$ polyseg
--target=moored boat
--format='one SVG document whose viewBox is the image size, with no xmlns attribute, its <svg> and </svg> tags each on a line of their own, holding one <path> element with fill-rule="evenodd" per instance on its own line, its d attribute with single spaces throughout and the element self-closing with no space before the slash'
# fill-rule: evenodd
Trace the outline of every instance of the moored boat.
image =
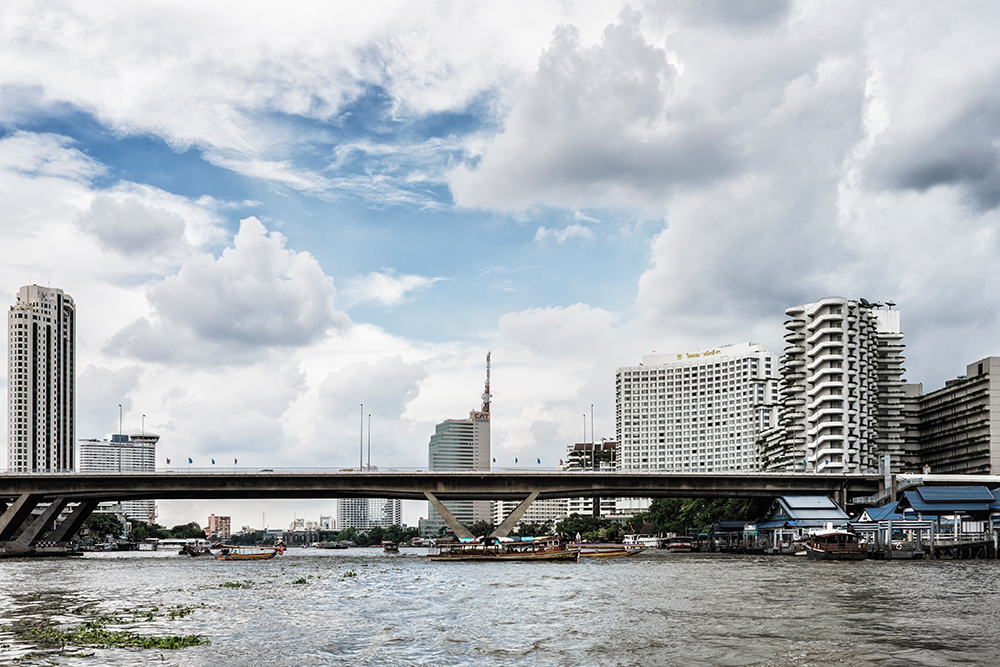
<svg viewBox="0 0 1000 667">
<path fill-rule="evenodd" d="M 267 560 L 275 557 L 282 551 L 281 547 L 230 546 L 229 546 L 223 546 L 220 555 L 216 556 L 216 560 Z"/>
<path fill-rule="evenodd" d="M 811 534 L 805 546 L 805 552 L 808 560 L 863 560 L 867 558 L 867 551 L 864 545 L 859 543 L 856 535 L 853 531 L 842 529 L 827 529 Z"/>
<path fill-rule="evenodd" d="M 399 553 L 399 546 L 397 543 L 389 541 L 382 541 L 383 553 Z"/>
<path fill-rule="evenodd" d="M 472 541 L 442 544 L 432 547 L 428 557 L 433 561 L 439 562 L 480 561 L 484 562 L 495 561 L 551 561 L 562 562 L 579 560 L 581 550 L 561 545 L 557 537 L 538 537 L 536 538 L 487 538 L 483 541 Z"/>
<path fill-rule="evenodd" d="M 624 546 L 618 547 L 602 547 L 590 548 L 585 546 L 580 548 L 580 558 L 610 558 L 629 557 L 641 553 L 647 549 L 644 547 L 628 547 Z"/>
<path fill-rule="evenodd" d="M 693 541 L 691 537 L 678 536 L 667 539 L 666 548 L 668 552 L 681 553 L 691 552 L 693 549 Z"/>
</svg>

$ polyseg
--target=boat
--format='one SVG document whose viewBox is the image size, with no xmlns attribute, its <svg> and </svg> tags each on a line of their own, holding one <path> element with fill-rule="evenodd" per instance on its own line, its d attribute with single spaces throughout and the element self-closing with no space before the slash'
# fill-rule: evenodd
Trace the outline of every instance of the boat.
<svg viewBox="0 0 1000 667">
<path fill-rule="evenodd" d="M 675 553 L 687 553 L 693 551 L 693 541 L 691 537 L 677 536 L 668 539 L 665 547 L 668 552 Z"/>
<path fill-rule="evenodd" d="M 191 543 L 182 546 L 178 552 L 179 555 L 187 555 L 195 557 L 211 554 L 211 550 L 209 546 L 203 546 Z"/>
<path fill-rule="evenodd" d="M 808 560 L 863 560 L 867 558 L 867 551 L 865 545 L 859 544 L 856 533 L 851 530 L 843 529 L 825 529 L 811 534 L 805 546 L 805 552 Z"/>
<path fill-rule="evenodd" d="M 387 541 L 382 541 L 382 545 L 384 553 L 399 553 L 399 547 L 398 543 Z"/>
<path fill-rule="evenodd" d="M 487 538 L 480 540 L 440 544 L 431 547 L 428 557 L 431 561 L 439 562 L 480 561 L 485 562 L 508 561 L 552 561 L 559 562 L 578 561 L 581 551 L 577 548 L 568 548 L 560 543 L 558 538 L 553 536 L 544 537 L 512 538 Z"/>
<path fill-rule="evenodd" d="M 230 546 L 223 546 L 220 554 L 214 559 L 219 560 L 267 560 L 273 558 L 281 553 L 282 547 Z"/>
<path fill-rule="evenodd" d="M 580 558 L 611 558 L 628 557 L 636 555 L 646 550 L 646 547 L 633 547 L 621 545 L 623 546 L 593 547 L 584 546 L 580 548 Z"/>
</svg>

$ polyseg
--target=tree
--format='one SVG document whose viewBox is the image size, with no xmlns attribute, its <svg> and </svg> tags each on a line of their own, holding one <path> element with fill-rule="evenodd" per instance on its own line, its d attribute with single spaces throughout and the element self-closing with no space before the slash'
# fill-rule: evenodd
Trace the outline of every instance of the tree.
<svg viewBox="0 0 1000 667">
<path fill-rule="evenodd" d="M 469 526 L 469 530 L 474 537 L 483 537 L 491 534 L 495 528 L 493 524 L 484 520 L 480 520 Z"/>
<path fill-rule="evenodd" d="M 554 531 L 553 526 L 551 521 L 547 521 L 542 523 L 522 523 L 517 526 L 517 534 L 521 536 L 541 536 L 552 535 Z"/>
<path fill-rule="evenodd" d="M 167 536 L 167 532 L 164 527 L 154 523 L 148 524 L 137 522 L 134 526 L 130 534 L 131 541 L 136 542 L 151 538 L 162 539 Z"/>
<path fill-rule="evenodd" d="M 100 542 L 123 536 L 125 529 L 123 522 L 114 514 L 102 513 L 93 513 L 85 520 L 84 525 L 89 531 L 87 538 L 94 542 Z"/>
<path fill-rule="evenodd" d="M 671 533 L 684 534 L 689 528 L 701 531 L 709 529 L 713 523 L 726 520 L 735 521 L 751 521 L 763 516 L 773 499 L 745 498 L 719 499 L 712 500 L 695 498 L 653 499 L 648 511 L 634 517 L 634 521 L 643 521 L 653 523 L 658 533 Z"/>
<path fill-rule="evenodd" d="M 205 538 L 205 532 L 198 522 L 191 522 L 186 524 L 177 525 L 170 529 L 169 533 L 169 537 L 177 539 Z"/>
</svg>

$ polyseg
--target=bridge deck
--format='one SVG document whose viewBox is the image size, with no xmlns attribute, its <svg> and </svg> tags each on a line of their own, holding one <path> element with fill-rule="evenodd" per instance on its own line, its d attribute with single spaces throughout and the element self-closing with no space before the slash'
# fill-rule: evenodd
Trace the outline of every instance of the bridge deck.
<svg viewBox="0 0 1000 667">
<path fill-rule="evenodd" d="M 231 470 L 160 471 L 151 473 L 0 474 L 0 498 L 14 498 L 25 493 L 40 494 L 46 497 L 98 498 L 105 501 L 141 499 L 227 499 L 338 498 L 364 497 L 426 500 L 425 491 L 430 491 L 442 500 L 521 500 L 537 490 L 539 499 L 574 497 L 772 497 L 782 495 L 871 495 L 879 490 L 882 478 L 877 475 L 822 475 L 795 473 L 695 474 L 648 472 L 635 473 L 579 471 L 395 471 Z"/>
</svg>

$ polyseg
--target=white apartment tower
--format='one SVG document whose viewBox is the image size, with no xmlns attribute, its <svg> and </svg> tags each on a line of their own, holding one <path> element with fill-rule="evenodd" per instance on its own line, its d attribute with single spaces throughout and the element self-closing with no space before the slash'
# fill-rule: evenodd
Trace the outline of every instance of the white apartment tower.
<svg viewBox="0 0 1000 667">
<path fill-rule="evenodd" d="M 747 342 L 696 352 L 644 355 L 641 365 L 618 368 L 616 382 L 616 433 L 620 448 L 617 460 L 619 470 L 705 473 L 759 470 L 756 442 L 759 433 L 776 423 L 777 361 L 764 345 Z"/>
<path fill-rule="evenodd" d="M 470 412 L 468 419 L 449 419 L 436 425 L 435 432 L 430 438 L 428 452 L 428 469 L 449 471 L 460 470 L 478 470 L 489 471 L 491 467 L 490 400 L 490 355 L 487 353 L 487 373 L 481 408 Z M 449 501 L 443 503 L 459 522 L 467 526 L 477 521 L 491 521 L 491 501 Z M 436 535 L 438 530 L 446 525 L 439 513 L 428 502 L 428 520 L 424 522 L 425 534 Z"/>
<path fill-rule="evenodd" d="M 895 466 L 900 462 L 903 451 L 903 363 L 899 311 L 861 299 L 828 298 L 813 303 L 786 309 L 787 345 L 782 360 L 780 425 L 762 439 L 763 456 L 769 470 L 843 473 L 878 470 L 880 454 L 890 453 Z"/>
<path fill-rule="evenodd" d="M 76 471 L 82 473 L 155 473 L 156 449 L 159 435 L 147 432 L 130 434 L 113 434 L 110 440 L 82 439 L 78 442 Z M 155 499 L 121 501 L 117 503 L 100 503 L 96 512 L 122 513 L 130 520 L 153 523 L 156 515 Z"/>
<path fill-rule="evenodd" d="M 21 288 L 16 302 L 8 312 L 8 470 L 16 472 L 61 472 L 74 470 L 75 420 L 75 305 L 73 299 L 62 290 L 30 285 Z"/>
</svg>

